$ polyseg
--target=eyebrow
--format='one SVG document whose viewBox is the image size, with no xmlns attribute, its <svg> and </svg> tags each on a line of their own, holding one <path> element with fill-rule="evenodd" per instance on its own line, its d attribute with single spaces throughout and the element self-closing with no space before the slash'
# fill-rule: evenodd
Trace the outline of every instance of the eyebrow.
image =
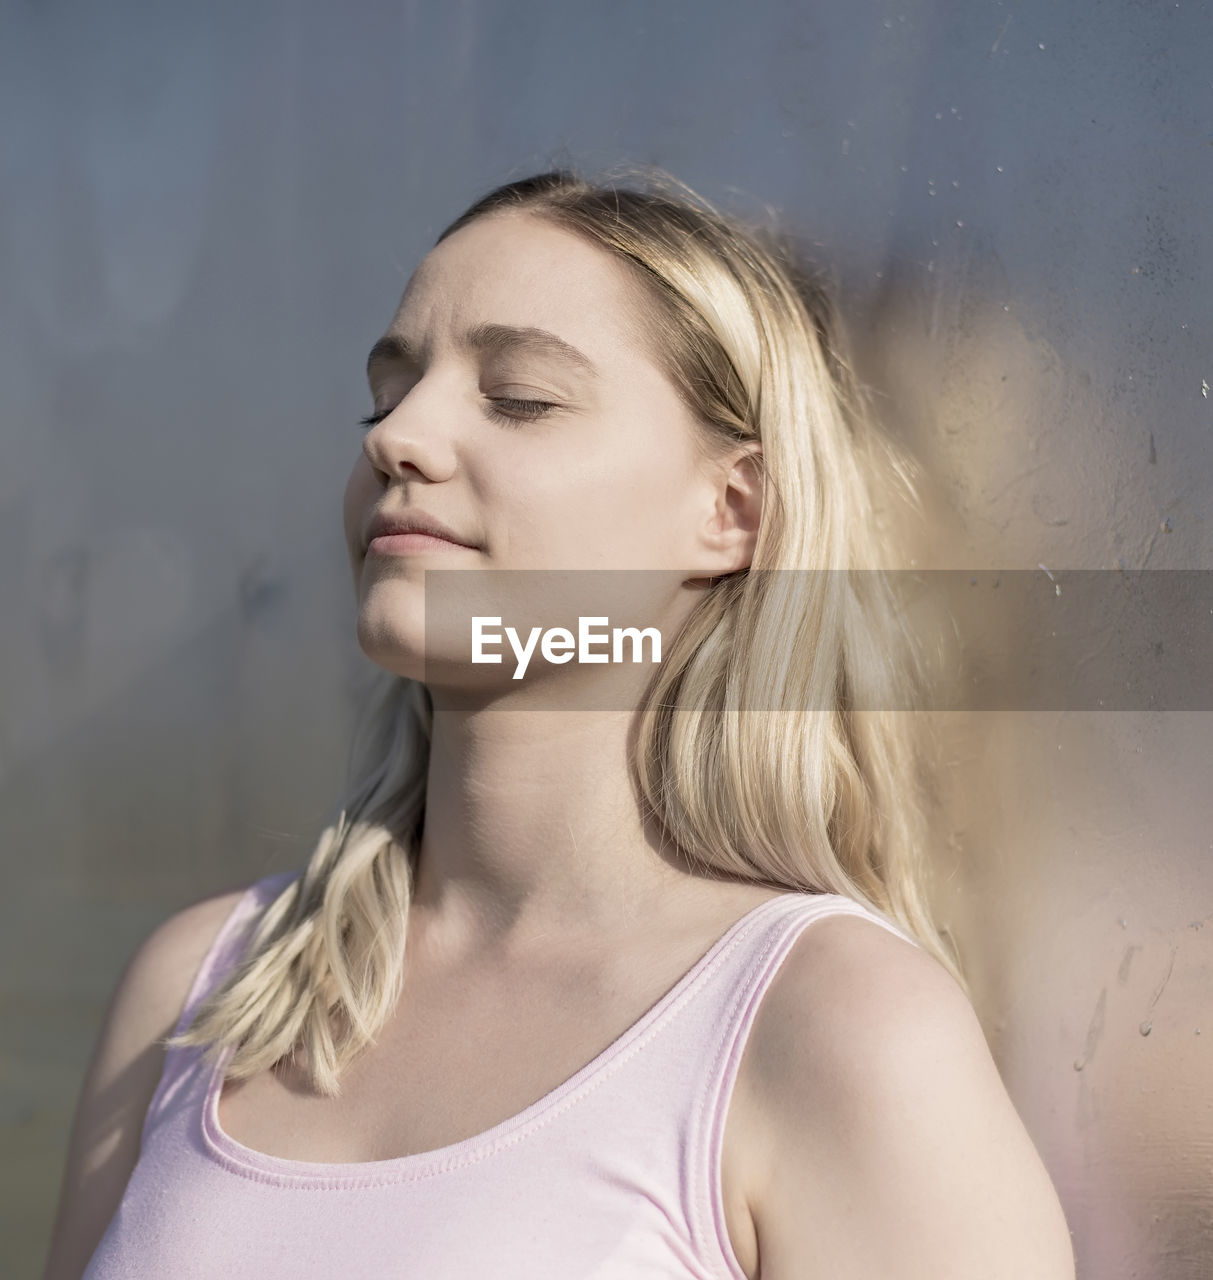
<svg viewBox="0 0 1213 1280">
<path fill-rule="evenodd" d="M 594 377 L 599 377 L 599 370 L 582 351 L 551 332 L 535 327 L 521 327 L 497 323 L 484 322 L 472 326 L 464 335 L 462 346 L 489 356 L 518 351 L 555 357 Z M 403 361 L 415 364 L 420 363 L 418 350 L 401 335 L 388 334 L 378 340 L 371 349 L 367 361 L 367 374 L 380 361 Z"/>
</svg>

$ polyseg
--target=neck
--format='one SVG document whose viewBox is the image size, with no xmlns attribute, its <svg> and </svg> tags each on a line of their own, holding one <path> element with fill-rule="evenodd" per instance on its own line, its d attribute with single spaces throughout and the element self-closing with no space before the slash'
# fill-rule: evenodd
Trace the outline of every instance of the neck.
<svg viewBox="0 0 1213 1280">
<path fill-rule="evenodd" d="M 425 813 L 414 899 L 417 909 L 455 935 L 495 940 L 584 930 L 600 934 L 647 915 L 696 879 L 651 823 L 646 825 L 629 777 L 628 758 L 633 711 L 502 710 L 489 707 L 470 711 L 434 710 Z"/>
</svg>

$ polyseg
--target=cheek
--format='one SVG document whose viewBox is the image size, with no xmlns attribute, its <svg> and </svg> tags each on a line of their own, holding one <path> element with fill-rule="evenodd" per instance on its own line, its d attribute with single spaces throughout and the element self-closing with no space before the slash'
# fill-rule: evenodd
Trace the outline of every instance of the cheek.
<svg viewBox="0 0 1213 1280">
<path fill-rule="evenodd" d="M 690 461 L 682 451 L 673 448 L 659 436 L 631 439 L 603 460 L 599 473 L 587 487 L 586 499 L 599 509 L 613 512 L 632 525 L 653 532 L 668 526 L 677 511 L 684 508 L 695 487 Z"/>
<path fill-rule="evenodd" d="M 571 556 L 578 567 L 654 568 L 683 556 L 683 542 L 692 522 L 691 478 L 679 458 L 657 453 L 640 440 L 631 440 L 601 456 L 548 472 L 542 485 L 528 485 L 528 501 L 519 505 L 513 531 L 519 553 L 543 563 L 554 553 L 563 561 Z M 546 555 L 539 550 L 540 541 L 549 544 Z"/>
</svg>

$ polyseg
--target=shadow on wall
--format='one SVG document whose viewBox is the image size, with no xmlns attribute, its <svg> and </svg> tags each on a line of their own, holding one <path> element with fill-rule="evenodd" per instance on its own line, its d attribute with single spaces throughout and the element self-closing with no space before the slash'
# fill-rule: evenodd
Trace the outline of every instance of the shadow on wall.
<svg viewBox="0 0 1213 1280">
<path fill-rule="evenodd" d="M 1099 670 L 1114 710 L 1060 696 L 1055 704 L 933 712 L 942 748 L 942 788 L 934 894 L 944 926 L 956 938 L 999 1069 L 1059 1188 L 1075 1240 L 1080 1277 L 1150 1275 L 1165 1280 L 1197 1280 L 1210 1274 L 1213 1138 L 1213 797 L 1207 778 L 1213 745 L 1208 679 L 1213 667 L 1207 573 L 1163 573 L 1143 584 L 1175 586 L 1155 619 L 1118 612 L 1118 587 L 1139 571 L 1183 564 L 1172 518 L 1152 498 L 1150 471 L 1164 442 L 1140 423 L 1121 421 L 1114 388 L 1104 393 L 1083 370 L 1067 369 L 1055 349 L 1016 314 L 994 253 L 950 266 L 946 284 L 920 266 L 888 273 L 862 330 L 873 336 L 856 361 L 890 430 L 908 441 L 925 464 L 927 527 L 907 536 L 906 566 L 979 570 L 987 604 L 991 574 L 1048 572 L 1064 593 L 1068 569 L 1106 588 L 1088 597 L 1105 613 L 1070 619 L 1087 626 L 1089 651 L 1110 652 L 1131 629 L 1154 655 L 1177 646 L 1180 614 L 1199 605 L 1186 650 L 1192 697 L 1186 704 L 1182 682 L 1158 711 L 1148 702 L 1149 675 L 1122 654 Z M 992 607 L 971 617 L 936 659 L 949 679 L 998 641 L 1030 669 L 1048 646 L 1041 614 Z M 1131 674 L 1141 679 L 1142 699 L 1122 696 L 1112 680 Z"/>
</svg>

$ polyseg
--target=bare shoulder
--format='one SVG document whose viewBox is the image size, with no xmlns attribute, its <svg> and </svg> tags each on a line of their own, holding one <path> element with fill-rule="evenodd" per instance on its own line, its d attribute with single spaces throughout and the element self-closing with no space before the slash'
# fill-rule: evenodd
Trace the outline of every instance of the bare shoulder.
<svg viewBox="0 0 1213 1280">
<path fill-rule="evenodd" d="M 166 1051 L 159 1041 L 172 1033 L 199 967 L 223 924 L 247 890 L 243 889 L 212 896 L 175 912 L 155 928 L 134 951 L 120 975 L 109 1000 L 79 1094 L 43 1280 L 79 1280 L 117 1208 L 139 1155 L 142 1124 L 162 1073 Z"/>
<path fill-rule="evenodd" d="M 115 990 L 112 1009 L 127 1015 L 138 1031 L 158 1024 L 167 1035 L 182 1011 L 187 994 L 202 962 L 222 927 L 250 886 L 205 898 L 178 910 L 158 925 L 138 947 L 127 964 Z"/>
<path fill-rule="evenodd" d="M 1002 1082 L 976 1014 L 954 978 L 928 953 L 866 917 L 840 913 L 813 922 L 804 929 L 771 983 L 754 1021 L 743 1064 L 753 1123 L 747 1153 L 746 1195 L 753 1219 L 763 1280 L 880 1276 L 890 1280 L 948 1280 L 965 1278 L 1073 1280 L 1074 1264 L 1068 1228 L 1053 1184 Z"/>
</svg>

